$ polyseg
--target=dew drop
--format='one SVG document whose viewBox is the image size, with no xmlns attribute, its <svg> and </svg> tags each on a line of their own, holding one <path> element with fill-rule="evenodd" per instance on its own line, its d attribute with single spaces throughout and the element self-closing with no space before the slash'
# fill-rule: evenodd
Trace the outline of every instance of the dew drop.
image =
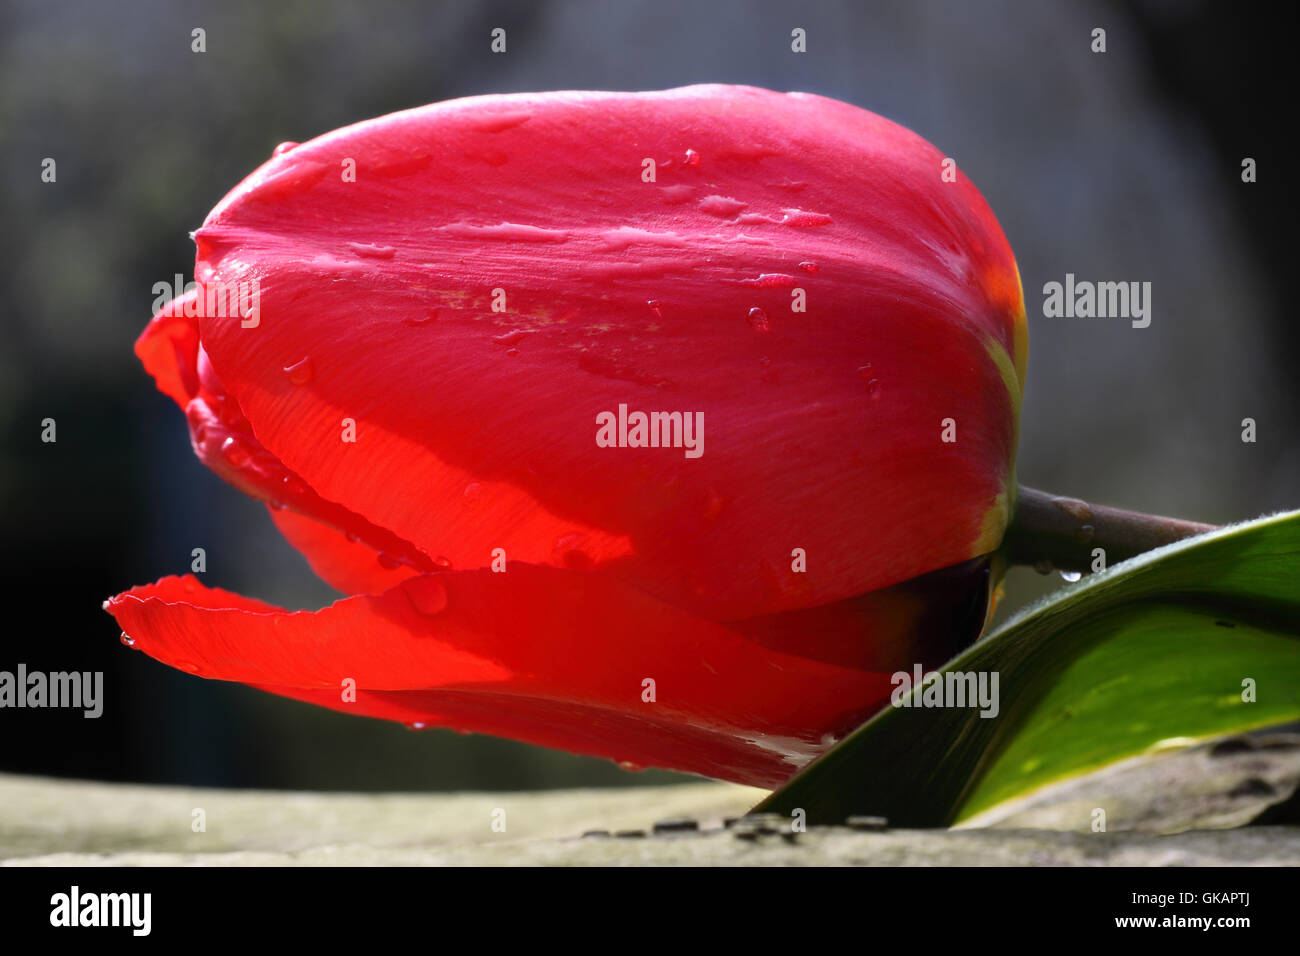
<svg viewBox="0 0 1300 956">
<path fill-rule="evenodd" d="M 769 331 L 770 325 L 768 317 L 765 311 L 759 307 L 749 309 L 748 320 L 752 328 L 758 332 L 765 333 Z"/>
<path fill-rule="evenodd" d="M 298 142 L 287 141 L 281 143 L 275 147 L 272 153 L 273 158 L 284 154 L 300 145 Z"/>
<path fill-rule="evenodd" d="M 742 284 L 765 288 L 790 288 L 795 286 L 798 280 L 794 276 L 782 273 L 764 273 L 753 279 L 741 280 Z"/>
<path fill-rule="evenodd" d="M 799 268 L 807 273 L 814 274 L 820 271 L 818 264 L 812 261 L 799 262 Z"/>
<path fill-rule="evenodd" d="M 652 312 L 658 317 L 662 317 L 662 309 L 660 301 L 656 299 L 647 300 L 647 305 Z"/>
<path fill-rule="evenodd" d="M 783 214 L 782 224 L 800 228 L 807 228 L 821 226 L 829 224 L 834 220 L 828 215 L 821 213 L 792 208 L 782 210 Z"/>
<path fill-rule="evenodd" d="M 748 204 L 729 197 L 718 195 L 710 195 L 699 202 L 698 207 L 704 213 L 722 218 L 734 218 L 742 211 L 747 208 Z"/>
<path fill-rule="evenodd" d="M 122 644 L 129 646 L 135 646 L 135 639 L 124 631 L 122 631 L 120 635 L 120 640 Z"/>
<path fill-rule="evenodd" d="M 408 730 L 421 730 L 426 729 L 427 725 L 424 721 L 412 721 L 405 724 Z"/>
<path fill-rule="evenodd" d="M 580 533 L 571 533 L 557 538 L 553 546 L 553 558 L 560 564 L 572 570 L 589 570 L 595 566 L 595 562 L 585 550 L 587 543 L 587 537 Z"/>
<path fill-rule="evenodd" d="M 434 565 L 443 570 L 447 570 L 452 569 L 453 566 L 451 561 L 447 557 L 440 555 L 433 558 Z"/>
<path fill-rule="evenodd" d="M 618 766 L 625 771 L 632 772 L 640 772 L 646 770 L 645 766 L 629 760 L 620 760 L 616 762 Z"/>
<path fill-rule="evenodd" d="M 305 357 L 295 363 L 283 367 L 283 371 L 292 385 L 299 386 L 306 385 L 311 381 L 314 371 L 310 357 Z"/>
<path fill-rule="evenodd" d="M 232 436 L 225 439 L 221 447 L 221 455 L 228 464 L 235 468 L 240 468 L 250 460 L 252 454 L 237 440 Z"/>
<path fill-rule="evenodd" d="M 1068 583 L 1073 583 L 1078 581 L 1082 578 L 1082 573 L 1078 571 L 1062 570 L 1059 573 L 1061 578 Z"/>
<path fill-rule="evenodd" d="M 184 671 L 194 674 L 198 673 L 200 669 L 198 665 L 190 661 L 182 660 L 175 661 L 175 667 Z"/>
<path fill-rule="evenodd" d="M 377 556 L 377 560 L 380 566 L 388 570 L 393 570 L 405 564 L 401 558 L 385 552 L 380 552 Z"/>
<path fill-rule="evenodd" d="M 523 329 L 515 329 L 508 332 L 496 335 L 491 337 L 494 343 L 506 345 L 512 345 L 519 342 L 529 334 L 529 330 Z"/>
<path fill-rule="evenodd" d="M 442 613 L 447 607 L 448 597 L 445 585 L 439 576 L 431 575 L 421 575 L 405 580 L 401 586 L 414 608 L 422 615 L 435 616 Z"/>
<path fill-rule="evenodd" d="M 405 325 L 414 327 L 418 327 L 430 324 L 439 318 L 440 310 L 436 309 L 428 309 L 421 315 L 411 316 L 407 317 L 402 320 Z"/>
<path fill-rule="evenodd" d="M 699 165 L 701 160 L 700 154 L 695 149 L 687 149 L 685 153 L 685 162 L 687 166 L 695 167 Z"/>
<path fill-rule="evenodd" d="M 481 484 L 477 482 L 472 482 L 466 486 L 463 493 L 463 497 L 467 506 L 474 507 L 480 503 L 483 497 L 483 489 Z"/>
<path fill-rule="evenodd" d="M 397 250 L 393 247 L 378 244 L 352 242 L 348 244 L 350 250 L 360 258 L 385 259 L 393 259 Z"/>
</svg>

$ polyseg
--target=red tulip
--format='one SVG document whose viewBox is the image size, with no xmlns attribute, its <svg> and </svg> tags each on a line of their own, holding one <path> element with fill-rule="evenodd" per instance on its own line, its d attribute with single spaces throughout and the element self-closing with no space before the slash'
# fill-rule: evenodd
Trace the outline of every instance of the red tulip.
<svg viewBox="0 0 1300 956">
<path fill-rule="evenodd" d="M 470 98 L 397 113 L 282 149 L 220 202 L 197 233 L 196 280 L 204 286 L 160 309 L 135 349 L 160 388 L 186 409 L 196 454 L 219 475 L 271 505 L 274 521 L 324 579 L 353 596 L 315 613 L 290 612 L 180 577 L 127 591 L 107 604 L 136 647 L 173 666 L 354 713 L 506 736 L 579 752 L 772 787 L 888 700 L 893 670 L 941 663 L 981 620 L 986 561 L 1005 530 L 1026 351 L 1025 317 L 1014 256 L 988 207 L 964 175 L 944 176 L 944 155 L 911 132 L 867 111 L 820 97 L 722 85 L 641 94 L 575 92 Z M 257 314 L 215 315 L 208 293 L 256 282 Z M 680 412 L 660 447 L 637 447 L 637 412 Z"/>
</svg>

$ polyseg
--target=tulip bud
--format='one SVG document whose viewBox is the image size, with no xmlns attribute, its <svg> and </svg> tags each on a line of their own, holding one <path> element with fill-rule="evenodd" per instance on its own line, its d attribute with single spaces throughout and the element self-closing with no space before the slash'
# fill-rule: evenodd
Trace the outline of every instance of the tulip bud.
<svg viewBox="0 0 1300 956">
<path fill-rule="evenodd" d="M 637 667 L 654 668 L 655 648 L 697 661 L 659 734 L 681 732 L 693 741 L 679 750 L 646 744 L 639 699 L 605 698 L 568 670 L 556 686 L 524 690 L 538 663 L 516 647 L 493 680 L 521 681 L 515 693 L 569 700 L 590 726 L 580 732 L 522 730 L 489 708 L 458 719 L 488 730 L 585 751 L 646 753 L 661 765 L 770 784 L 794 765 L 773 760 L 768 735 L 798 740 L 802 749 L 851 729 L 888 695 L 887 670 L 921 655 L 920 621 L 934 619 L 907 581 L 959 567 L 954 610 L 945 620 L 969 619 L 967 593 L 985 594 L 986 562 L 1006 531 L 1027 346 L 1019 276 L 1005 237 L 974 185 L 915 133 L 854 106 L 807 94 L 702 85 L 650 94 L 553 92 L 445 102 L 346 127 L 306 143 L 285 146 L 222 200 L 196 233 L 199 288 L 159 311 L 136 350 L 162 389 L 185 408 L 200 459 L 242 489 L 277 506 L 275 522 L 327 580 L 353 595 L 388 595 L 435 574 L 449 585 L 424 605 L 446 618 L 460 599 L 469 609 L 452 631 L 477 651 L 483 629 L 552 650 L 579 638 L 546 614 L 570 614 L 587 602 L 604 631 L 586 652 L 610 668 L 633 637 L 649 642 Z M 442 687 L 457 667 L 375 677 L 372 690 Z M 446 702 L 407 700 L 402 706 L 439 719 Z M 258 683 L 318 688 L 290 670 Z M 537 601 L 543 580 L 577 603 Z M 653 674 L 623 674 L 629 695 Z M 511 609 L 503 618 L 477 604 L 492 599 Z M 386 596 L 365 606 L 391 615 Z M 753 676 L 783 669 L 787 682 Z"/>
</svg>

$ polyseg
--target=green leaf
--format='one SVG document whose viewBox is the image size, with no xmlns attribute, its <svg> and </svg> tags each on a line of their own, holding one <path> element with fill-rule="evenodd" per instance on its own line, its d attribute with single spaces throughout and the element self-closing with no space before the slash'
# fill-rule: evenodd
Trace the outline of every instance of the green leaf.
<svg viewBox="0 0 1300 956">
<path fill-rule="evenodd" d="M 1201 739 L 1300 719 L 1300 512 L 1290 512 L 1228 527 L 1138 556 L 1059 591 L 1018 615 L 943 667 L 942 671 L 998 673 L 1000 708 L 996 717 L 981 718 L 977 707 L 887 707 L 760 804 L 756 811 L 788 813 L 802 807 L 810 823 L 837 823 L 853 813 L 883 815 L 895 826 L 948 826 L 1049 783 L 1155 749 L 1185 745 Z M 1254 703 L 1244 700 L 1246 678 L 1254 682 Z"/>
</svg>

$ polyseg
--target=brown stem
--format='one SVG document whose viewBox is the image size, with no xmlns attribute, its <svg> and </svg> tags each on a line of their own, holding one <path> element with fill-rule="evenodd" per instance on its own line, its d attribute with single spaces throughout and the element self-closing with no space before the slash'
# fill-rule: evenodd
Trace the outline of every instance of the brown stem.
<svg viewBox="0 0 1300 956">
<path fill-rule="evenodd" d="M 1081 500 L 1054 495 L 1021 486 L 1018 490 L 1016 509 L 1005 539 L 1005 549 L 1009 562 L 1034 566 L 1041 570 L 1091 571 L 1094 564 L 1094 549 L 1103 548 L 1105 567 L 1169 543 L 1213 530 L 1216 526 L 1089 504 Z"/>
</svg>

